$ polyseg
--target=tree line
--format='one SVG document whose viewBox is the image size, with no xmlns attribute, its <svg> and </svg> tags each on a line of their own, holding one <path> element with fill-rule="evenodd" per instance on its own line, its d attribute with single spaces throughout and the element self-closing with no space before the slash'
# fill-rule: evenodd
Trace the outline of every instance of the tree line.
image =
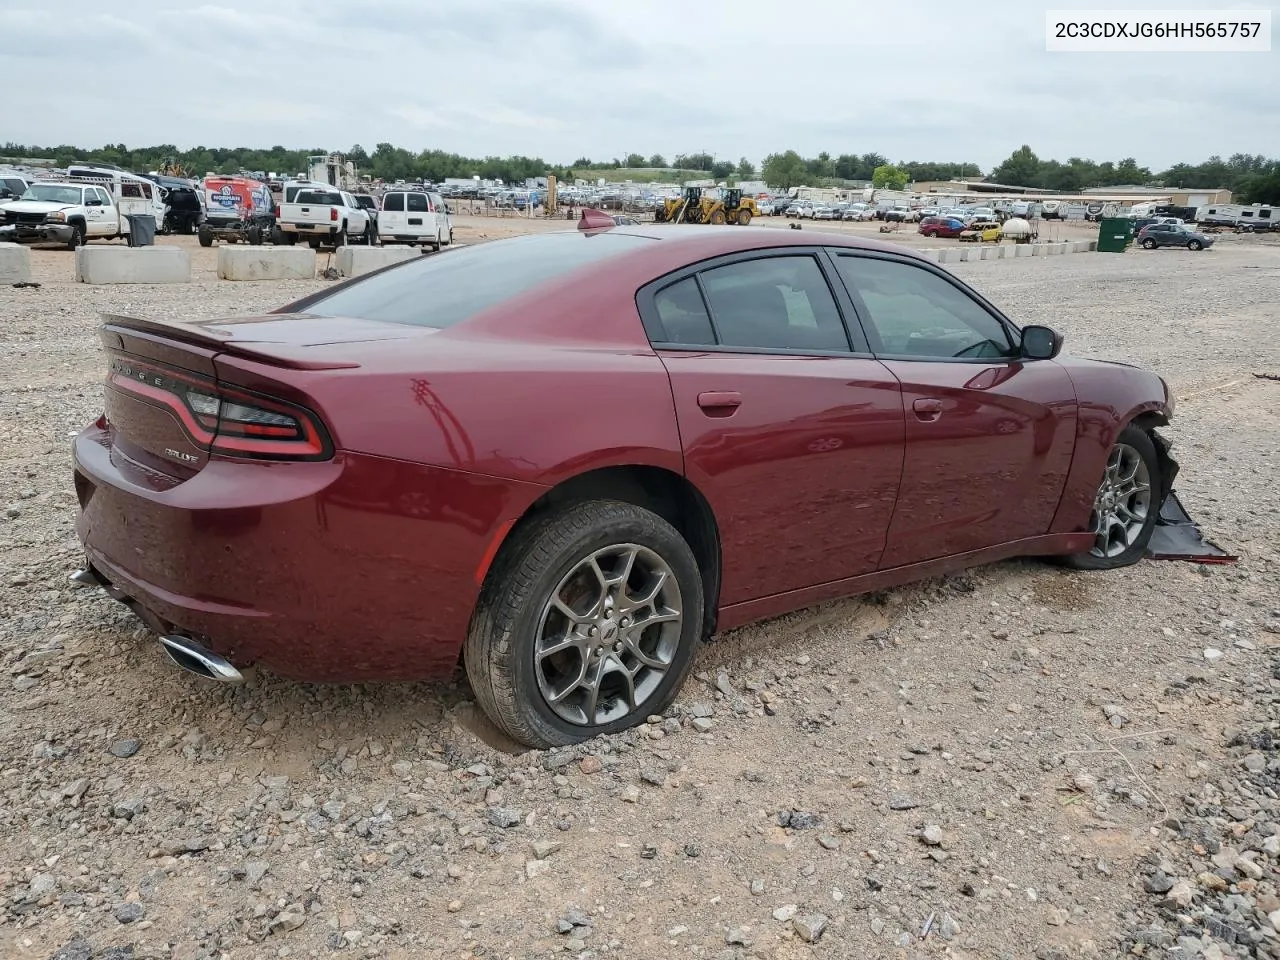
<svg viewBox="0 0 1280 960">
<path fill-rule="evenodd" d="M 807 158 L 792 150 L 768 155 L 759 166 L 744 156 L 735 162 L 701 151 L 673 155 L 631 153 L 604 161 L 582 156 L 565 166 L 522 155 L 475 158 L 440 150 L 413 151 L 382 141 L 370 152 L 358 143 L 345 152 L 361 172 L 383 180 L 469 178 L 499 179 L 509 182 L 550 175 L 572 180 L 576 172 L 636 169 L 676 170 L 690 178 L 711 177 L 718 180 L 762 178 L 771 188 L 788 189 L 801 185 L 821 186 L 850 181 L 868 181 L 877 186 L 901 189 L 911 182 L 982 177 L 980 165 L 967 162 L 897 161 L 876 153 L 834 155 L 824 151 Z M 1215 155 L 1198 164 L 1180 163 L 1157 173 L 1130 158 L 1099 162 L 1078 157 L 1042 160 L 1025 144 L 987 174 L 991 182 L 1070 193 L 1092 187 L 1144 185 L 1177 189 L 1228 188 L 1243 202 L 1280 203 L 1280 160 L 1259 155 L 1235 154 L 1225 160 Z M 191 176 L 252 170 L 290 175 L 304 171 L 307 156 L 331 153 L 328 147 L 294 150 L 275 145 L 269 149 L 204 147 L 181 150 L 172 144 L 135 148 L 113 143 L 98 148 L 24 145 L 10 142 L 0 146 L 0 156 L 14 158 L 44 158 L 62 167 L 75 162 L 103 162 L 142 172 L 177 164 Z"/>
</svg>

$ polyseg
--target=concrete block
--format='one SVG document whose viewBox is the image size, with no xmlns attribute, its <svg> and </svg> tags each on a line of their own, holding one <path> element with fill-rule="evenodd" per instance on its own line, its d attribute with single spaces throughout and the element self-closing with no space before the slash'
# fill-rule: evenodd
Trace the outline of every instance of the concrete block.
<svg viewBox="0 0 1280 960">
<path fill-rule="evenodd" d="M 20 282 L 29 282 L 31 278 L 31 257 L 30 250 L 24 246 L 13 243 L 0 243 L 0 285 L 8 285 Z"/>
<path fill-rule="evenodd" d="M 191 280 L 190 252 L 177 247 L 161 246 L 138 247 L 84 245 L 75 251 L 75 281 L 89 284 L 152 284 L 185 283 Z"/>
<path fill-rule="evenodd" d="M 1012 254 L 1015 258 L 1028 257 L 1033 256 L 1036 248 L 1032 245 L 1028 244 L 1019 244 L 1012 247 Z"/>
<path fill-rule="evenodd" d="M 965 250 L 959 247 L 939 249 L 939 263 L 950 263 L 961 262 L 964 257 Z"/>
<path fill-rule="evenodd" d="M 1046 244 L 1034 243 L 1030 245 L 1031 256 L 1045 256 Z"/>
<path fill-rule="evenodd" d="M 218 248 L 217 274 L 220 279 L 238 281 L 301 279 L 306 280 L 314 279 L 316 274 L 316 254 L 310 247 L 238 246 L 222 246 Z"/>
<path fill-rule="evenodd" d="M 996 257 L 998 259 L 1003 259 L 1010 258 L 1014 256 L 1015 247 L 1007 244 L 1002 244 L 994 248 Z"/>
<path fill-rule="evenodd" d="M 395 264 L 418 258 L 421 254 L 418 249 L 406 246 L 386 247 L 345 246 L 338 249 L 336 257 L 336 265 L 339 272 L 345 277 L 356 277 Z"/>
<path fill-rule="evenodd" d="M 1092 240 L 1086 242 L 1088 252 L 1096 252 L 1098 244 L 1096 240 Z"/>
<path fill-rule="evenodd" d="M 939 262 L 939 255 L 941 251 L 937 248 L 928 248 L 918 250 L 917 253 L 923 258 L 932 262 Z"/>
</svg>

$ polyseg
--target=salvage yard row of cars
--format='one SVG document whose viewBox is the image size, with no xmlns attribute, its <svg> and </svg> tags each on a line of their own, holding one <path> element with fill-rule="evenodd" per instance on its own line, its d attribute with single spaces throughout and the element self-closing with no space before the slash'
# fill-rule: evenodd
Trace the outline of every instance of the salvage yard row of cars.
<svg viewBox="0 0 1280 960">
<path fill-rule="evenodd" d="M 438 250 L 453 242 L 453 229 L 445 199 L 438 193 L 424 189 L 393 190 L 383 195 L 384 216 L 375 197 L 312 181 L 283 182 L 279 201 L 267 183 L 240 176 L 211 176 L 200 182 L 158 175 L 142 176 L 104 165 L 72 166 L 61 179 L 29 181 L 17 174 L 0 176 L 0 240 L 61 243 L 71 250 L 91 240 L 130 236 L 134 216 L 151 217 L 161 232 L 196 234 L 202 247 L 218 242 L 328 245 L 393 243 L 423 245 Z"/>
<path fill-rule="evenodd" d="M 1157 429 L 1173 416 L 1171 390 L 1157 375 L 1122 364 L 1067 358 L 1055 330 L 1017 323 L 951 273 L 905 247 L 842 235 L 753 228 L 624 226 L 594 210 L 574 230 L 526 235 L 416 259 L 331 287 L 262 315 L 215 319 L 108 316 L 101 331 L 107 366 L 102 414 L 73 441 L 73 468 L 85 565 L 74 577 L 131 606 L 181 668 L 229 684 L 251 663 L 306 681 L 417 680 L 450 675 L 462 661 L 480 706 L 507 736 L 533 747 L 565 744 L 624 729 L 666 709 L 689 673 L 699 643 L 716 632 L 820 602 L 1013 556 L 1053 556 L 1078 569 L 1110 570 L 1141 558 L 1178 469 Z"/>
</svg>

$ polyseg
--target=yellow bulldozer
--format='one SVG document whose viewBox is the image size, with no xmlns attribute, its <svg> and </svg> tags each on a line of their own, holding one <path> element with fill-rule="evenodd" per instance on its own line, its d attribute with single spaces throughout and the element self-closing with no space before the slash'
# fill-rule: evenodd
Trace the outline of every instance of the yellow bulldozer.
<svg viewBox="0 0 1280 960">
<path fill-rule="evenodd" d="M 683 196 L 665 199 L 655 213 L 655 222 L 703 224 L 729 224 L 748 225 L 754 217 L 760 214 L 753 197 L 743 197 L 743 191 L 735 188 L 720 191 L 721 196 L 717 197 L 706 194 L 701 187 L 687 187 Z"/>
</svg>

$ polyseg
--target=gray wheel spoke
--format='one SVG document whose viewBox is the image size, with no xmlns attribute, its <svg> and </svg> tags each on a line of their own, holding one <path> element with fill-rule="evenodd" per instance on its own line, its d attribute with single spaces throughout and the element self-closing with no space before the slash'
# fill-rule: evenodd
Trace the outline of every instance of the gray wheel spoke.
<svg viewBox="0 0 1280 960">
<path fill-rule="evenodd" d="M 683 630 L 682 601 L 679 585 L 668 563 L 650 547 L 625 543 L 596 550 L 576 561 L 547 599 L 540 618 L 533 659 L 538 688 L 548 706 L 564 721 L 587 727 L 609 724 L 639 710 L 661 685 L 677 654 Z M 634 596 L 630 586 L 633 581 L 643 584 Z M 587 612 L 575 610 L 589 604 Z"/>
<path fill-rule="evenodd" d="M 1107 558 L 1121 555 L 1136 543 L 1149 515 L 1151 500 L 1151 478 L 1148 466 L 1138 450 L 1124 443 L 1117 443 L 1110 452 L 1104 473 L 1095 497 L 1091 530 L 1095 536 L 1095 544 L 1091 552 L 1095 556 Z"/>
</svg>

